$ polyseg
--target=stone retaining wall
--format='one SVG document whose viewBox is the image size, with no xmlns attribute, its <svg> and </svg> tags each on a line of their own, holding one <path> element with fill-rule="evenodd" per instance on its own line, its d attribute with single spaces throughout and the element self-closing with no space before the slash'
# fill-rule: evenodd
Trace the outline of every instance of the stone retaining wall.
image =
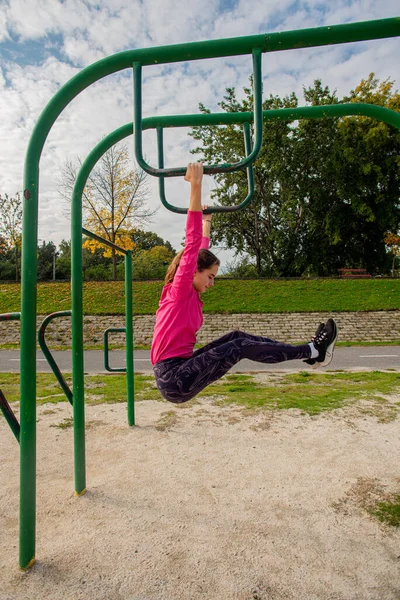
<svg viewBox="0 0 400 600">
<path fill-rule="evenodd" d="M 372 312 L 305 313 L 238 314 L 228 315 L 220 314 L 204 316 L 204 324 L 198 335 L 198 342 L 204 344 L 234 329 L 241 329 L 257 335 L 263 335 L 272 339 L 292 343 L 308 341 L 319 323 L 333 315 L 338 324 L 340 341 L 363 341 L 367 342 L 400 340 L 400 311 L 376 311 Z M 85 316 L 84 321 L 84 345 L 97 345 L 103 343 L 103 331 L 110 327 L 124 327 L 124 318 L 120 316 L 109 316 L 103 317 Z M 60 318 L 50 322 L 46 332 L 46 339 L 50 345 L 71 346 L 71 318 Z M 154 315 L 134 316 L 134 337 L 135 345 L 150 346 L 154 323 Z M 16 321 L 0 322 L 0 344 L 18 344 L 20 323 Z M 110 334 L 109 339 L 110 343 L 124 343 L 124 334 Z M 44 318 L 38 317 L 38 328 Z"/>
</svg>

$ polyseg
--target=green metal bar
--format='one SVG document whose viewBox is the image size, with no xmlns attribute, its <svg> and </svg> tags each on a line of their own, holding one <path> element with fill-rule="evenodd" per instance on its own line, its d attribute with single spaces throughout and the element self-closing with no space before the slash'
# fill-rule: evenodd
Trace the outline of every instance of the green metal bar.
<svg viewBox="0 0 400 600">
<path fill-rule="evenodd" d="M 127 250 L 126 250 L 119 246 L 104 238 L 82 227 L 82 233 L 87 236 L 92 238 L 105 245 L 109 247 L 125 254 L 127 253 Z"/>
<path fill-rule="evenodd" d="M 109 346 L 108 333 L 115 332 L 126 333 L 126 328 L 107 328 L 104 332 L 103 336 L 104 350 L 104 366 L 107 371 L 112 372 L 118 372 L 125 373 L 127 369 L 125 368 L 111 368 L 109 362 Z"/>
<path fill-rule="evenodd" d="M 6 399 L 1 389 L 0 390 L 0 408 L 17 441 L 20 442 L 20 425 L 16 417 Z"/>
<path fill-rule="evenodd" d="M 293 108 L 267 110 L 263 111 L 263 121 L 274 119 L 284 120 L 313 119 L 353 116 L 366 116 L 384 122 L 397 128 L 400 128 L 400 114 L 393 110 L 383 107 L 365 103 L 345 103 L 329 105 L 308 106 Z M 223 125 L 247 123 L 253 123 L 253 112 L 231 112 L 224 113 L 194 114 L 150 117 L 143 120 L 143 130 L 173 127 L 190 127 L 210 125 Z M 126 136 L 133 133 L 133 122 L 126 125 L 118 131 L 126 128 Z"/>
<path fill-rule="evenodd" d="M 134 394 L 134 362 L 133 339 L 133 326 L 132 277 L 132 251 L 127 251 L 125 258 L 125 318 L 126 340 L 126 376 L 128 424 L 131 426 L 135 425 Z"/>
<path fill-rule="evenodd" d="M 58 311 L 60 312 L 55 312 L 47 316 L 43 321 L 38 332 L 38 341 L 42 351 L 47 361 L 58 381 L 63 391 L 71 405 L 73 405 L 73 395 L 58 366 L 47 345 L 45 338 L 45 332 L 48 325 L 53 319 L 61 317 L 71 316 L 71 311 Z"/>
<path fill-rule="evenodd" d="M 262 73 L 261 64 L 262 54 L 260 48 L 255 48 L 252 53 L 253 61 L 254 132 L 254 141 L 253 148 L 249 155 L 243 160 L 233 164 L 207 165 L 204 166 L 204 174 L 212 174 L 235 171 L 243 169 L 254 162 L 260 151 L 262 144 L 262 119 Z M 170 168 L 155 168 L 150 166 L 144 159 L 142 151 L 142 82 L 141 77 L 142 67 L 140 63 L 134 63 L 133 67 L 134 89 L 133 87 L 134 103 L 134 147 L 136 160 L 139 166 L 146 172 L 153 176 L 160 177 L 166 177 L 183 176 L 186 172 L 186 167 Z"/>
<path fill-rule="evenodd" d="M 0 314 L 0 321 L 16 320 L 20 320 L 21 313 L 17 312 L 19 313 L 6 313 Z"/>
<path fill-rule="evenodd" d="M 21 286 L 21 323 L 20 346 L 20 487 L 19 528 L 19 565 L 22 570 L 35 564 L 36 509 L 36 339 L 37 267 L 39 162 L 43 144 L 32 133 L 28 147 L 25 161 L 24 178 L 22 244 Z"/>
<path fill-rule="evenodd" d="M 79 496 L 86 492 L 85 428 L 84 393 L 84 361 L 83 338 L 83 293 L 82 270 L 82 196 L 86 181 L 81 172 L 82 167 L 77 176 L 73 190 L 71 206 L 71 286 L 72 308 L 72 381 L 73 403 L 74 433 L 74 478 L 75 494 Z"/>
</svg>

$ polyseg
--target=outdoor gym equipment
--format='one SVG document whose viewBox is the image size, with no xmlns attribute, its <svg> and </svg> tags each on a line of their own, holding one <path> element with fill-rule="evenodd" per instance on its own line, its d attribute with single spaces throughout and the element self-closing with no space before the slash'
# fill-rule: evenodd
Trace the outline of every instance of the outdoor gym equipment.
<svg viewBox="0 0 400 600">
<path fill-rule="evenodd" d="M 75 455 L 75 490 L 78 495 L 85 492 L 84 412 L 83 313 L 82 300 L 82 196 L 87 177 L 94 165 L 107 148 L 133 132 L 136 157 L 140 167 L 160 180 L 160 196 L 165 207 L 176 212 L 187 211 L 170 205 L 165 198 L 164 178 L 184 175 L 186 167 L 164 169 L 162 145 L 162 128 L 214 124 L 243 123 L 246 140 L 245 159 L 236 164 L 205 165 L 204 172 L 210 174 L 247 169 L 249 192 L 245 201 L 236 207 L 211 207 L 207 212 L 226 212 L 241 209 L 250 201 L 253 189 L 251 168 L 262 145 L 262 120 L 272 118 L 293 119 L 362 114 L 381 119 L 396 127 L 400 127 L 398 113 L 361 104 L 309 107 L 262 112 L 262 85 L 261 58 L 263 53 L 394 37 L 400 35 L 400 18 L 388 19 L 309 29 L 126 51 L 101 60 L 84 69 L 63 86 L 48 103 L 38 120 L 31 136 L 26 153 L 24 181 L 22 266 L 21 340 L 20 457 L 20 542 L 19 565 L 23 570 L 35 562 L 36 449 L 36 348 L 37 234 L 39 174 L 39 162 L 45 141 L 56 119 L 73 98 L 93 83 L 110 74 L 129 68 L 133 68 L 134 88 L 134 121 L 105 138 L 87 158 L 78 175 L 73 192 L 71 209 L 72 285 L 72 316 L 73 396 Z M 143 66 L 251 54 L 253 59 L 254 91 L 254 113 L 236 113 L 205 115 L 187 115 L 141 119 L 141 71 Z M 159 147 L 158 168 L 147 165 L 142 156 L 142 131 L 146 128 L 156 128 Z M 254 127 L 254 140 L 251 148 L 248 131 L 250 122 Z M 131 324 L 126 330 L 128 346 L 132 346 Z"/>
</svg>

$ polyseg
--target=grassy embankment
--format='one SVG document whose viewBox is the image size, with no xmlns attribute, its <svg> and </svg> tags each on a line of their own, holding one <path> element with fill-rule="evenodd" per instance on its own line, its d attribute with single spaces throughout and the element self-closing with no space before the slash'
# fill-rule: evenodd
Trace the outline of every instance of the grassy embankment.
<svg viewBox="0 0 400 600">
<path fill-rule="evenodd" d="M 203 296 L 205 313 L 252 313 L 342 311 L 363 311 L 400 310 L 400 279 L 322 279 L 300 280 L 229 280 L 219 279 L 214 287 Z M 90 315 L 124 314 L 124 289 L 123 282 L 89 282 L 84 284 L 84 313 Z M 38 288 L 38 314 L 48 314 L 55 311 L 69 310 L 71 306 L 70 283 L 39 283 Z M 133 282 L 133 310 L 135 315 L 155 314 L 162 287 L 162 281 L 154 282 Z M 19 284 L 0 284 L 0 313 L 20 311 L 20 289 Z"/>
</svg>

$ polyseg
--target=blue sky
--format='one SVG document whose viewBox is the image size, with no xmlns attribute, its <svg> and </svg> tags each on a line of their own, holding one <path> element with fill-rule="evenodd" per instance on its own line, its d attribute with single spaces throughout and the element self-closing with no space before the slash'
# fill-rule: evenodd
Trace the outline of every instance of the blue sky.
<svg viewBox="0 0 400 600">
<path fill-rule="evenodd" d="M 188 0 L 0 0 L 0 192 L 11 194 L 22 189 L 24 156 L 31 132 L 42 110 L 61 86 L 84 67 L 101 58 L 123 50 L 313 27 L 400 16 L 400 0 L 279 0 Z M 64 206 L 58 192 L 57 178 L 66 159 L 84 158 L 98 141 L 114 129 L 132 120 L 132 88 L 129 71 L 107 78 L 86 90 L 67 107 L 50 132 L 41 160 L 39 238 L 57 242 L 69 237 L 69 225 Z M 263 57 L 264 92 L 282 95 L 295 91 L 300 99 L 303 86 L 311 85 L 317 77 L 340 96 L 347 93 L 372 71 L 382 80 L 391 77 L 399 85 L 400 38 L 269 54 Z M 239 95 L 251 72 L 250 57 L 236 57 L 144 69 L 144 115 L 197 113 L 199 101 L 215 111 L 227 87 L 235 86 Z M 184 231 L 184 218 L 160 208 L 147 228 L 155 231 L 178 248 Z M 171 130 L 166 137 L 167 166 L 182 166 L 190 160 L 189 148 L 194 145 L 186 130 Z M 181 180 L 168 180 L 168 197 L 183 205 L 187 202 L 188 188 Z M 156 182 L 151 180 L 149 204 L 153 207 L 159 206 Z M 154 139 L 147 133 L 145 152 L 150 161 L 155 155 Z M 231 259 L 232 253 L 218 249 L 222 263 Z M 205 202 L 213 183 L 206 177 Z"/>
</svg>

